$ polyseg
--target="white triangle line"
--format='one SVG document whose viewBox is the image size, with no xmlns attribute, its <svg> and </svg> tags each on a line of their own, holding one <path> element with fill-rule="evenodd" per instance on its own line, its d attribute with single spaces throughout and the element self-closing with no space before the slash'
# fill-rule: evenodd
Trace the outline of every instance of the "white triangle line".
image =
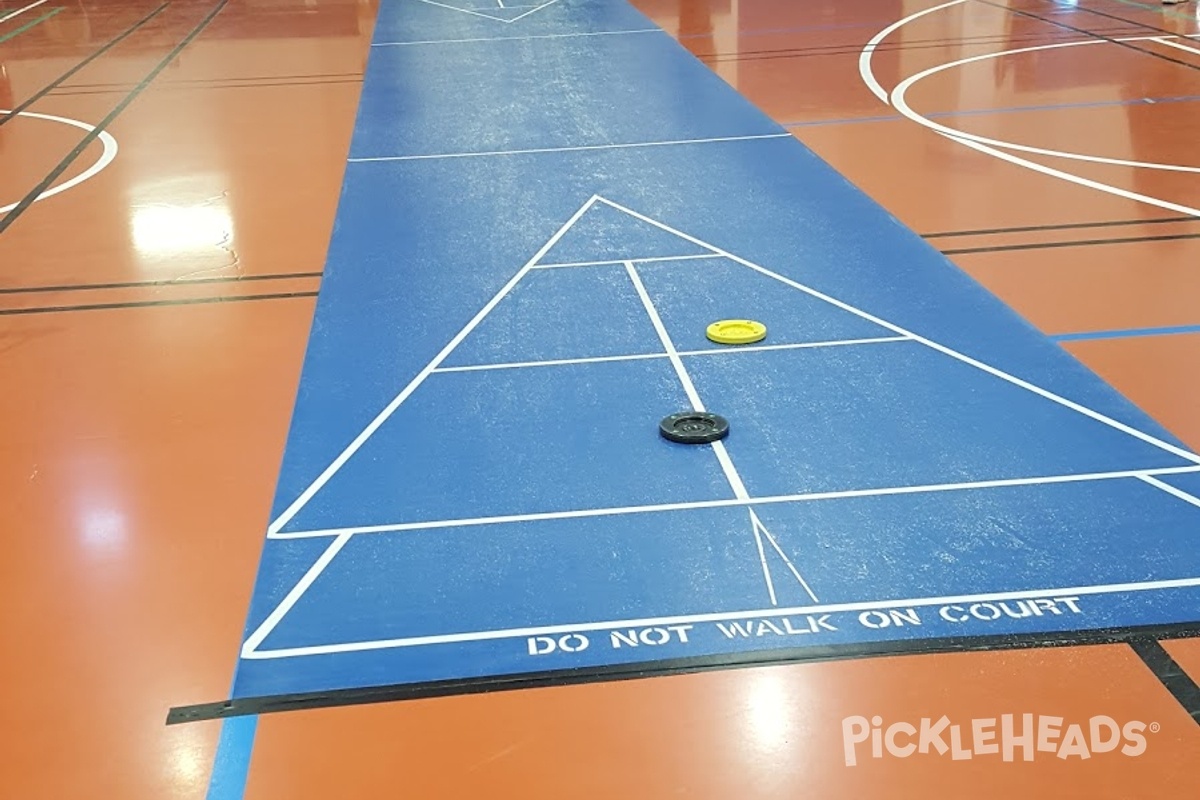
<svg viewBox="0 0 1200 800">
<path fill-rule="evenodd" d="M 698 245 L 812 296 L 911 339 L 952 358 L 1127 434 L 1187 460 L 1200 464 L 1200 455 L 1171 444 L 1059 395 L 920 335 L 756 264 L 600 196 L 600 202 Z"/>
<path fill-rule="evenodd" d="M 572 262 L 540 264 L 536 265 L 533 269 L 550 269 L 573 268 L 600 266 L 613 266 L 622 265 L 631 260 L 636 264 L 643 264 L 659 262 L 666 262 L 718 258 L 714 253 L 705 253 L 683 256 L 673 256 L 651 257 L 635 259 L 620 259 L 596 261 Z"/>
<path fill-rule="evenodd" d="M 756 544 L 761 566 L 768 591 L 770 601 L 772 606 L 777 606 L 778 604 L 769 567 L 766 558 L 762 538 L 754 511 L 751 508 L 750 512 L 753 534 Z"/>
<path fill-rule="evenodd" d="M 1148 475 L 1190 474 L 1200 472 L 1200 466 L 1177 466 L 1150 469 L 1142 468 L 1120 471 L 996 479 L 956 483 L 912 485 L 780 495 L 753 496 L 745 500 L 734 498 L 619 507 L 609 507 L 528 513 L 474 518 L 463 518 L 287 532 L 269 534 L 268 538 L 285 539 L 330 537 L 345 534 L 380 534 L 490 525 L 547 521 L 758 505 L 781 504 L 857 498 L 1047 485 L 1139 478 Z"/>
<path fill-rule="evenodd" d="M 652 353 L 591 357 L 520 362 L 509 362 L 446 367 L 440 367 L 434 370 L 436 374 L 575 365 L 669 358 L 669 353 Z M 679 351 L 678 355 L 685 357 L 716 355 L 735 355 L 743 353 L 825 348 L 911 341 L 909 337 L 892 336 L 847 340 L 840 340 L 768 345 L 751 345 L 699 350 Z"/>
<path fill-rule="evenodd" d="M 626 262 L 626 270 L 660 339 L 666 353 L 695 411 L 704 412 L 706 408 L 673 342 L 632 262 Z M 718 440 L 711 443 L 711 447 L 718 460 L 728 482 L 736 497 L 743 500 L 748 499 L 749 495 L 740 476 L 722 441 Z"/>
<path fill-rule="evenodd" d="M 1137 477 L 1143 481 L 1194 506 L 1200 507 L 1200 499 L 1193 495 L 1183 490 L 1157 479 L 1149 474 L 1142 474 Z"/>
<path fill-rule="evenodd" d="M 751 524 L 764 536 L 784 562 L 793 575 L 815 604 L 819 600 L 806 581 L 801 575 L 793 563 L 779 545 L 773 536 L 757 516 L 754 510 L 750 509 Z"/>
<path fill-rule="evenodd" d="M 476 10 L 463 8 L 439 2 L 435 0 L 418 0 L 429 5 L 488 19 L 499 22 L 508 22 L 503 18 L 492 15 Z"/>
<path fill-rule="evenodd" d="M 265 620 L 252 632 L 243 645 L 241 654 L 242 658 L 251 658 L 257 649 L 332 561 L 339 552 L 352 538 L 353 534 L 344 534 L 335 538 L 278 605 L 274 608 Z"/>
<path fill-rule="evenodd" d="M 549 1 L 533 8 L 517 16 L 510 19 L 502 20 L 507 24 L 511 24 L 520 20 L 534 13 L 560 1 L 558 0 L 549 0 Z"/>
<path fill-rule="evenodd" d="M 554 359 L 539 361 L 517 362 L 507 362 L 491 364 L 478 364 L 462 366 L 441 367 L 433 371 L 438 374 L 531 368 L 604 363 L 631 361 L 664 359 L 669 356 L 665 353 L 645 353 L 624 355 L 561 359 Z"/>
<path fill-rule="evenodd" d="M 293 518 L 308 502 L 341 468 L 383 424 L 483 320 L 554 245 L 597 201 L 598 197 L 593 195 L 536 253 L 449 342 L 372 421 L 359 434 L 337 457 L 268 528 L 268 535 L 277 532 Z"/>
</svg>

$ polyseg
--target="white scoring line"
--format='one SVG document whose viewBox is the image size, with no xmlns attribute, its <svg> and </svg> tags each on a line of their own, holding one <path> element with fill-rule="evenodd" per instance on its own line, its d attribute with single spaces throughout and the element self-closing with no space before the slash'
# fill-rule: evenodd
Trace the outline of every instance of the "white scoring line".
<svg viewBox="0 0 1200 800">
<path fill-rule="evenodd" d="M 372 43 L 371 47 L 394 47 L 441 44 L 453 44 L 482 43 L 500 41 L 516 41 L 601 36 L 611 36 L 632 34 L 665 33 L 660 27 L 650 29 L 640 29 L 549 34 L 517 36 L 468 38 L 436 40 L 422 40 Z"/>
<path fill-rule="evenodd" d="M 467 372 L 614 362 L 670 358 L 669 353 L 645 353 L 627 355 L 605 356 L 504 363 L 443 367 L 434 370 L 435 373 Z M 782 350 L 811 349 L 908 341 L 912 341 L 907 336 L 892 336 L 860 339 L 786 344 L 740 346 L 717 349 L 678 351 L 678 355 L 686 357 L 697 356 L 719 355 Z"/>
<path fill-rule="evenodd" d="M 267 538 L 284 539 L 329 537 L 351 534 L 374 534 L 514 523 L 535 522 L 623 515 L 828 500 L 1026 486 L 1047 485 L 1131 478 L 1146 480 L 1146 476 L 1200 473 L 1200 465 L 1106 472 L 1015 478 L 956 483 L 916 485 L 755 497 L 603 508 L 493 516 L 289 532 L 270 532 Z"/>
<path fill-rule="evenodd" d="M 248 659 L 271 659 L 430 645 L 449 644 L 612 630 L 618 628 L 634 628 L 775 618 L 798 614 L 813 615 L 895 608 L 999 602 L 1024 599 L 1061 598 L 1158 590 L 1194 588 L 1200 586 L 1199 577 L 1166 580 L 958 595 L 774 608 L 732 612 L 723 612 L 517 628 L 302 647 L 260 651 L 244 648 L 242 657 Z"/>
<path fill-rule="evenodd" d="M 628 259 L 573 262 L 538 264 L 532 268 L 536 269 L 554 269 L 584 267 L 623 265 Z M 663 256 L 632 259 L 635 264 L 643 264 L 657 262 L 665 262 L 704 259 L 719 259 L 723 257 L 713 252 L 681 256 Z"/>
<path fill-rule="evenodd" d="M 792 137 L 791 133 L 776 133 L 721 137 L 645 142 L 521 149 L 468 152 L 349 158 L 349 163 L 387 162 L 514 155 L 542 154 L 547 153 L 588 151 L 713 143 L 785 138 Z"/>
</svg>

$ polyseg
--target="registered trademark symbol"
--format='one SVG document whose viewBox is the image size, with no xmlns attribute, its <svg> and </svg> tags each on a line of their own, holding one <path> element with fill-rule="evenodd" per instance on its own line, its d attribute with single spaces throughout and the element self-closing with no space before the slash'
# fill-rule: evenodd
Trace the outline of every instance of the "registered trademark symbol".
<svg viewBox="0 0 1200 800">
<path fill-rule="evenodd" d="M 1160 724 L 1156 722 L 1152 722 L 1149 726 L 1149 730 L 1151 733 L 1155 733 L 1159 732 L 1161 728 Z"/>
</svg>

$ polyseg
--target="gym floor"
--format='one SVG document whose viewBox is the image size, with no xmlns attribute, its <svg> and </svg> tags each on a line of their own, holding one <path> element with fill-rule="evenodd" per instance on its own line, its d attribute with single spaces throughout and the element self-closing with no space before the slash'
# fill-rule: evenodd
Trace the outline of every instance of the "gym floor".
<svg viewBox="0 0 1200 800">
<path fill-rule="evenodd" d="M 1200 161 L 1200 14 L 1195 3 L 1017 0 L 572 0 L 522 5 L 489 0 L 0 0 L 0 110 L 0 161 L 0 530 L 11 549 L 1 568 L 0 794 L 19 798 L 616 797 L 642 798 L 1193 797 L 1200 795 L 1200 607 L 1193 592 L 1164 596 L 1143 628 L 1108 625 L 939 646 L 784 653 L 773 660 L 711 662 L 613 682 L 600 674 L 499 691 L 446 690 L 384 701 L 309 702 L 313 696 L 383 683 L 395 660 L 341 662 L 335 671 L 253 659 L 264 617 L 288 640 L 312 645 L 364 621 L 360 607 L 399 585 L 354 570 L 362 562 L 403 569 L 355 538 L 318 591 L 331 615 L 279 598 L 334 559 L 321 538 L 277 543 L 307 483 L 408 380 L 379 375 L 419 371 L 539 246 L 554 244 L 597 203 L 570 181 L 641 171 L 642 251 L 611 256 L 619 274 L 627 270 L 660 331 L 675 324 L 653 260 L 683 236 L 719 261 L 770 251 L 755 222 L 795 250 L 784 202 L 756 208 L 805 152 L 781 128 L 854 185 L 841 187 L 814 158 L 800 170 L 813 194 L 793 203 L 831 206 L 821 236 L 838 239 L 821 279 L 913 310 L 918 325 L 958 327 L 977 316 L 982 349 L 1044 357 L 1046 375 L 1074 373 L 1054 356 L 1060 347 L 1113 387 L 1099 402 L 1125 420 L 1124 396 L 1184 455 L 1200 447 Z M 385 233 L 360 235 L 401 194 L 415 222 L 392 220 L 403 239 L 459 255 L 478 245 L 524 257 L 442 274 L 398 258 L 395 287 L 355 267 L 391 247 Z M 1070 548 L 1069 561 L 1099 574 L 1143 540 L 1152 552 L 1113 582 L 1181 578 L 1191 551 L 1125 528 L 1129 540 Z M 973 725 L 1000 729 L 1005 714 L 1021 725 L 1080 726 L 1089 758 L 1059 746 L 989 755 Z M 421 521 L 346 518 L 363 505 L 350 491 L 380 478 L 347 462 L 352 484 L 306 510 L 320 527 Z M 171 709 L 273 693 L 309 701 L 167 725 Z M 1173 489 L 1184 534 L 1200 488 L 1194 475 L 1160 479 L 1135 475 Z M 850 255 L 857 241 L 916 259 L 865 274 Z M 446 372 L 502 359 L 485 325 Z M 824 602 L 855 581 L 795 560 Z M 1145 747 L 1097 746 L 1096 718 L 1139 732 Z M 346 331 L 385 320 L 396 362 Z M 999 313 L 936 257 L 935 248 L 1029 324 Z M 944 743 L 912 753 L 896 743 L 945 717 Z M 588 233 L 633 246 L 620 211 Z M 505 95 L 487 94 L 487 78 L 524 69 Z M 1111 619 L 1133 621 L 1134 600 L 1121 600 Z M 432 603 L 431 632 L 443 617 L 462 610 Z M 853 187 L 925 240 L 903 233 Z M 523 98 L 560 127 L 536 126 Z M 467 678 L 437 661 L 431 678 Z M 753 493 L 756 463 L 738 458 Z M 963 580 L 1009 572 L 966 568 Z M 788 522 L 764 519 L 784 543 Z M 651 134 L 668 104 L 672 123 Z M 714 238 L 724 216 L 733 238 Z"/>
</svg>

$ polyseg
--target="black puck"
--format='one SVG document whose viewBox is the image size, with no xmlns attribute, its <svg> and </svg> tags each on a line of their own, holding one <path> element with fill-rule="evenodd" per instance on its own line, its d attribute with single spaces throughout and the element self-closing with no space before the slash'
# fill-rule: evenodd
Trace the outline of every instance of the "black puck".
<svg viewBox="0 0 1200 800">
<path fill-rule="evenodd" d="M 702 444 L 714 442 L 727 437 L 729 430 L 729 422 L 719 415 L 703 412 L 688 411 L 675 414 L 664 418 L 660 423 L 660 432 L 663 437 L 674 442 L 686 444 Z"/>
</svg>

